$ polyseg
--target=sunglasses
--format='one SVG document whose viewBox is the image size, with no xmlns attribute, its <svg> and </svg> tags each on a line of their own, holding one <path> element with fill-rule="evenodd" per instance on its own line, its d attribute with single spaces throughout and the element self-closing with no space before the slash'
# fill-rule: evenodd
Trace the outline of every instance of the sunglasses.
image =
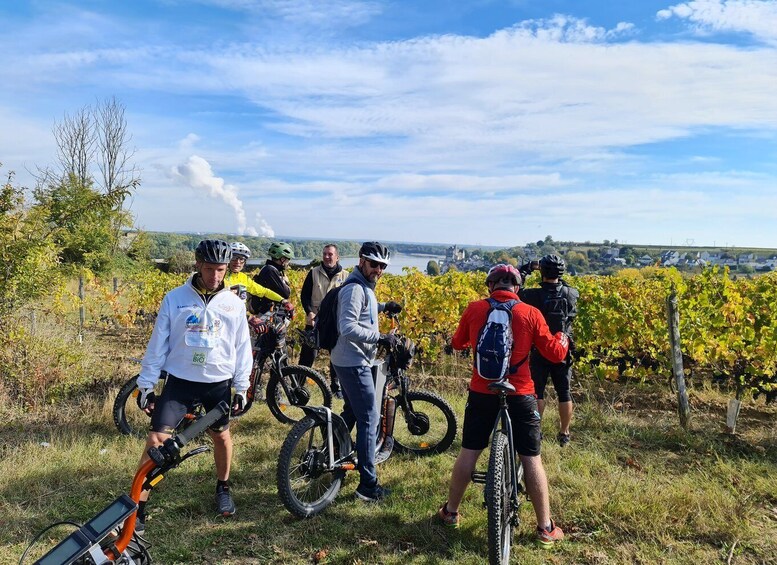
<svg viewBox="0 0 777 565">
<path fill-rule="evenodd" d="M 369 259 L 367 260 L 371 268 L 375 269 L 380 268 L 381 270 L 385 270 L 386 269 L 388 265 L 385 263 L 380 262 L 372 260 L 373 259 Z"/>
</svg>

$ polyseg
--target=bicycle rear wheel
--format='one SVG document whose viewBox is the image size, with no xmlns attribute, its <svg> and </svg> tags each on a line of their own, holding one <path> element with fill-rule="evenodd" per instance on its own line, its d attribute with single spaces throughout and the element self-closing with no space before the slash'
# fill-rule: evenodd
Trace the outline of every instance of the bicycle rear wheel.
<svg viewBox="0 0 777 565">
<path fill-rule="evenodd" d="M 135 375 L 122 386 L 114 402 L 113 409 L 113 417 L 115 425 L 120 432 L 125 435 L 134 435 L 138 437 L 145 437 L 149 430 L 150 424 L 150 416 L 138 407 L 136 399 L 139 393 L 137 385 L 137 380 L 139 375 Z M 155 393 L 158 398 L 164 385 L 164 379 L 160 378 L 159 382 L 155 388 Z"/>
<path fill-rule="evenodd" d="M 299 406 L 321 406 L 332 407 L 332 394 L 323 377 L 315 371 L 307 367 L 296 365 L 289 365 L 282 368 L 282 377 L 289 390 L 288 394 L 281 383 L 277 373 L 273 371 L 268 383 L 266 397 L 267 403 L 273 416 L 281 422 L 292 424 L 299 421 L 305 417 L 305 412 Z"/>
<path fill-rule="evenodd" d="M 457 429 L 457 423 L 454 411 L 446 401 L 434 393 L 419 390 L 407 393 L 406 400 L 409 409 L 405 410 L 400 398 L 397 398 L 397 409 L 401 414 L 396 415 L 393 435 L 395 440 L 394 449 L 401 453 L 412 453 L 418 455 L 429 455 L 443 452 L 450 447 L 456 435 Z"/>
<path fill-rule="evenodd" d="M 329 459 L 329 453 L 326 425 L 310 417 L 305 417 L 294 425 L 284 442 L 278 459 L 277 474 L 277 485 L 279 497 L 286 509 L 297 517 L 306 518 L 314 516 L 320 513 L 333 502 L 340 489 L 345 471 L 327 471 L 325 467 Z M 343 456 L 339 442 L 333 437 L 334 460 Z"/>
<path fill-rule="evenodd" d="M 487 511 L 488 533 L 488 547 L 489 563 L 493 565 L 505 565 L 509 564 L 514 525 L 513 514 L 511 503 L 512 487 L 508 437 L 499 429 L 494 434 L 492 438 L 488 471 L 486 476 L 485 495 Z"/>
</svg>

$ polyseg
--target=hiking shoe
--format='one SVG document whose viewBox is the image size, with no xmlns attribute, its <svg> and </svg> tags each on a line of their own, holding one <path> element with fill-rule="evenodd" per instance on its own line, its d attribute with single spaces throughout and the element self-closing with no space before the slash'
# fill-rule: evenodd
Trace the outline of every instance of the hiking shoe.
<svg viewBox="0 0 777 565">
<path fill-rule="evenodd" d="M 449 512 L 447 508 L 447 500 L 438 511 L 436 515 L 438 519 L 442 521 L 443 525 L 453 528 L 460 528 L 461 517 L 459 512 Z"/>
<path fill-rule="evenodd" d="M 142 518 L 138 517 L 136 519 L 134 531 L 137 534 L 143 534 L 145 531 L 145 518 L 141 519 Z"/>
<path fill-rule="evenodd" d="M 356 497 L 361 500 L 367 502 L 381 502 L 391 494 L 391 490 L 380 485 L 376 485 L 373 487 L 366 487 L 360 484 L 356 491 Z"/>
<path fill-rule="evenodd" d="M 569 444 L 570 440 L 570 434 L 568 433 L 563 433 L 559 432 L 557 436 L 557 441 L 558 439 L 559 444 L 562 448 Z"/>
<path fill-rule="evenodd" d="M 218 486 L 215 497 L 216 501 L 217 511 L 221 516 L 231 516 L 235 514 L 236 508 L 228 488 L 222 486 Z"/>
<path fill-rule="evenodd" d="M 555 524 L 551 519 L 550 528 L 548 529 L 537 527 L 537 541 L 539 546 L 546 549 L 552 547 L 554 543 L 564 539 L 564 534 L 562 529 L 555 525 Z"/>
</svg>

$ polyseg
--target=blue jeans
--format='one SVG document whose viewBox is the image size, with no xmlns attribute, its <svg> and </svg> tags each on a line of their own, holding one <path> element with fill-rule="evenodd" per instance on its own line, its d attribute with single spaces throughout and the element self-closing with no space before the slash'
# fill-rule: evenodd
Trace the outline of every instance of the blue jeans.
<svg viewBox="0 0 777 565">
<path fill-rule="evenodd" d="M 356 423 L 356 448 L 358 459 L 358 468 L 360 475 L 360 486 L 371 488 L 377 485 L 378 481 L 375 467 L 375 453 L 379 415 L 375 406 L 375 384 L 373 374 L 373 368 L 364 366 L 350 367 L 343 367 L 334 365 L 344 396 L 344 407 L 341 415 L 351 430 Z"/>
</svg>

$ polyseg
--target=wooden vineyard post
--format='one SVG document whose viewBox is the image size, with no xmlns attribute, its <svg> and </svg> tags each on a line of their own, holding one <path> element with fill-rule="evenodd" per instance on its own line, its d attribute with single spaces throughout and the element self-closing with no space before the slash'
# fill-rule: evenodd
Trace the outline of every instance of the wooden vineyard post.
<svg viewBox="0 0 777 565">
<path fill-rule="evenodd" d="M 83 331 L 85 323 L 85 308 L 84 304 L 85 296 L 83 274 L 79 278 L 78 297 L 79 295 L 79 327 L 77 339 L 79 344 L 83 342 Z"/>
<path fill-rule="evenodd" d="M 680 341 L 679 318 L 679 309 L 676 289 L 673 285 L 670 295 L 667 299 L 668 322 L 673 373 L 677 389 L 678 403 L 678 411 L 681 425 L 684 429 L 688 428 L 690 421 L 690 411 L 687 393 L 685 383 L 681 348 Z"/>
</svg>

